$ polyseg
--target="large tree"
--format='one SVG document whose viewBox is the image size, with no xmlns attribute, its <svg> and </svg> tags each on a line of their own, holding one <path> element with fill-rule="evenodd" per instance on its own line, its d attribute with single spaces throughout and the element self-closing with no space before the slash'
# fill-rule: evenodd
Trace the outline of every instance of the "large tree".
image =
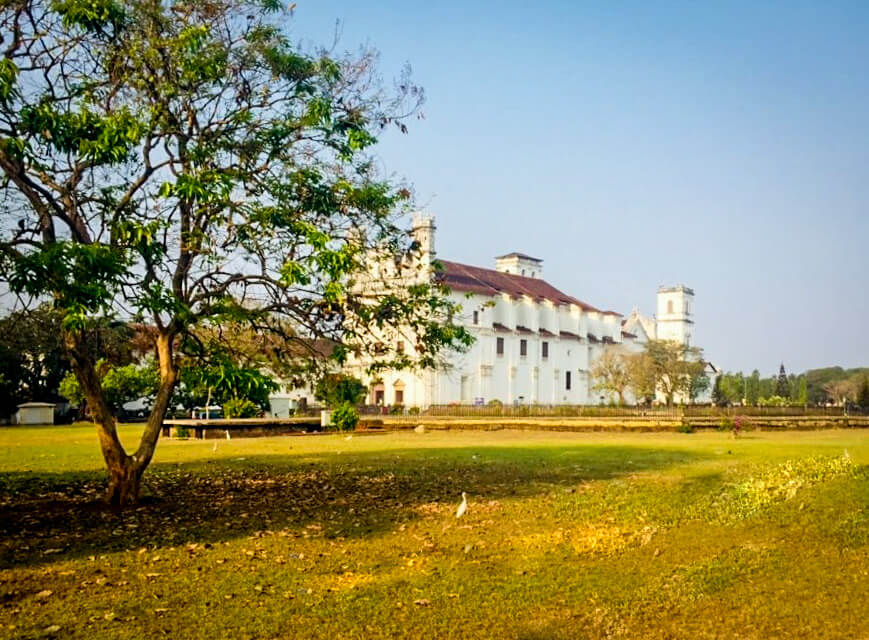
<svg viewBox="0 0 869 640">
<path fill-rule="evenodd" d="M 629 387 L 631 378 L 628 359 L 627 355 L 607 350 L 602 353 L 593 364 L 590 372 L 593 379 L 593 390 L 614 394 L 618 397 L 618 404 L 623 406 L 625 393 Z"/>
<path fill-rule="evenodd" d="M 657 388 L 663 395 L 667 404 L 672 405 L 677 397 L 691 398 L 692 389 L 699 389 L 698 393 L 708 388 L 708 377 L 704 387 L 698 382 L 704 375 L 705 365 L 701 360 L 702 350 L 673 340 L 649 340 L 646 345 L 645 355 L 653 373 Z"/>
<path fill-rule="evenodd" d="M 143 473 L 152 458 L 165 414 L 183 366 L 182 353 L 198 331 L 232 320 L 262 332 L 292 330 L 292 338 L 304 343 L 326 338 L 336 345 L 331 355 L 339 361 L 350 353 L 367 353 L 372 366 L 396 359 L 390 348 L 373 351 L 369 333 L 392 325 L 406 327 L 416 336 L 413 365 L 432 365 L 440 348 L 468 344 L 468 334 L 448 321 L 453 309 L 442 291 L 424 279 L 373 294 L 353 285 L 372 247 L 393 254 L 398 267 L 413 270 L 413 244 L 401 228 L 401 216 L 410 206 L 410 191 L 377 175 L 370 151 L 383 127 L 406 128 L 405 119 L 415 113 L 422 93 L 405 78 L 389 93 L 378 83 L 371 52 L 345 56 L 303 52 L 288 36 L 289 17 L 276 0 L 9 0 L 0 4 L 0 226 L 0 270 L 10 289 L 25 302 L 48 300 L 63 314 L 63 339 L 74 371 L 95 420 L 109 476 L 108 499 L 118 505 L 136 501 Z M 118 439 L 115 422 L 103 390 L 92 345 L 93 327 L 113 317 L 148 325 L 160 377 L 152 411 L 135 452 L 128 454 Z"/>
</svg>

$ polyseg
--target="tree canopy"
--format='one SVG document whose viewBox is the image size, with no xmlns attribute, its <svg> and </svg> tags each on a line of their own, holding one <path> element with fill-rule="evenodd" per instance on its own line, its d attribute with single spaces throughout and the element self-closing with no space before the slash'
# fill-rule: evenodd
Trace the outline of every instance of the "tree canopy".
<svg viewBox="0 0 869 640">
<path fill-rule="evenodd" d="M 425 281 L 372 295 L 352 285 L 372 247 L 396 255 L 396 263 L 412 268 L 415 247 L 400 224 L 412 204 L 410 190 L 379 175 L 370 151 L 385 127 L 405 128 L 422 101 L 422 92 L 404 76 L 387 92 L 378 78 L 373 52 L 339 56 L 302 50 L 288 35 L 288 13 L 272 0 L 211 0 L 204 2 L 145 0 L 11 0 L 0 5 L 0 172 L 0 274 L 23 304 L 47 300 L 62 314 L 63 338 L 70 362 L 94 418 L 109 473 L 109 499 L 120 504 L 136 501 L 142 474 L 153 456 L 163 418 L 183 368 L 182 356 L 198 330 L 233 320 L 260 332 L 287 332 L 301 343 L 328 338 L 335 346 L 331 356 L 340 362 L 349 353 L 366 353 L 373 367 L 395 356 L 387 349 L 374 351 L 370 334 L 390 325 L 410 327 L 417 339 L 413 365 L 434 364 L 439 349 L 469 344 L 470 336 L 448 320 L 454 310 L 441 289 Z M 130 456 L 120 444 L 91 343 L 93 326 L 113 318 L 149 325 L 160 379 L 151 414 L 136 451 Z"/>
</svg>

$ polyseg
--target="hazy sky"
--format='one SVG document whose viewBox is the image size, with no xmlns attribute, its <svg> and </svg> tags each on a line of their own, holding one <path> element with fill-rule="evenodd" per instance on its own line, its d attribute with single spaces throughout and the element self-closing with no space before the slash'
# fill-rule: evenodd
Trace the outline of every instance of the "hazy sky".
<svg viewBox="0 0 869 640">
<path fill-rule="evenodd" d="M 542 258 L 547 281 L 596 306 L 628 313 L 635 305 L 652 314 L 658 284 L 686 283 L 696 291 L 696 340 L 710 359 L 728 369 L 758 369 L 769 375 L 783 361 L 790 372 L 826 365 L 869 365 L 869 32 L 869 1 L 662 2 L 602 0 L 595 2 L 351 2 L 347 0 L 299 0 L 291 31 L 307 44 L 329 42 L 340 19 L 342 50 L 368 43 L 380 50 L 383 73 L 390 81 L 407 61 L 427 94 L 424 121 L 413 123 L 409 136 L 388 135 L 379 152 L 384 167 L 414 183 L 419 203 L 438 218 L 437 252 L 444 258 L 490 267 L 495 255 L 517 250 Z"/>
</svg>

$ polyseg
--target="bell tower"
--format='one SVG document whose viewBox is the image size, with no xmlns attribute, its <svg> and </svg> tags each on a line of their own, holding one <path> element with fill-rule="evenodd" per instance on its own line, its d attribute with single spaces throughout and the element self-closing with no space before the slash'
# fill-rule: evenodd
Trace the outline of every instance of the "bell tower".
<svg viewBox="0 0 869 640">
<path fill-rule="evenodd" d="M 430 264 L 435 256 L 435 232 L 436 228 L 433 216 L 420 214 L 413 215 L 411 233 L 414 240 L 419 245 L 419 249 L 421 261 L 425 264 Z"/>
<path fill-rule="evenodd" d="M 694 325 L 693 316 L 694 291 L 683 284 L 671 287 L 660 286 L 657 293 L 657 312 L 656 316 L 657 328 L 657 338 L 661 340 L 674 340 L 686 345 L 691 345 Z"/>
</svg>

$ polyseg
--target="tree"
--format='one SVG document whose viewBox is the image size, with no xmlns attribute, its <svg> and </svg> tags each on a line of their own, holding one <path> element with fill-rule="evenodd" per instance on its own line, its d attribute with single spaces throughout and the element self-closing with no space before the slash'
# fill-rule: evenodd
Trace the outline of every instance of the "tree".
<svg viewBox="0 0 869 640">
<path fill-rule="evenodd" d="M 759 371 L 755 369 L 749 377 L 745 381 L 745 403 L 750 406 L 754 406 L 758 404 L 759 399 L 761 395 L 761 384 Z"/>
<path fill-rule="evenodd" d="M 698 397 L 709 389 L 710 384 L 710 380 L 705 371 L 706 365 L 702 362 L 697 362 L 693 363 L 687 363 L 688 373 L 690 379 L 688 395 L 692 403 L 696 401 Z"/>
<path fill-rule="evenodd" d="M 655 375 L 655 370 L 651 359 L 647 353 L 644 352 L 627 357 L 627 363 L 629 382 L 629 387 L 632 391 L 638 403 L 651 404 L 654 400 L 656 395 L 657 383 Z"/>
<path fill-rule="evenodd" d="M 673 340 L 649 340 L 646 345 L 646 352 L 656 383 L 656 388 L 662 392 L 668 405 L 672 405 L 677 396 L 690 397 L 692 382 L 701 375 L 706 366 L 700 361 L 702 350 Z M 708 377 L 706 382 L 708 386 Z"/>
<path fill-rule="evenodd" d="M 594 381 L 592 389 L 599 391 L 618 395 L 618 405 L 624 405 L 624 395 L 630 384 L 630 377 L 629 366 L 625 355 L 608 350 L 602 353 L 592 366 L 590 373 Z"/>
<path fill-rule="evenodd" d="M 869 375 L 864 375 L 857 394 L 856 401 L 859 406 L 864 409 L 869 409 Z"/>
<path fill-rule="evenodd" d="M 823 388 L 829 400 L 837 405 L 843 405 L 849 400 L 855 399 L 857 390 L 854 380 L 849 379 L 845 380 L 834 380 L 824 384 Z"/>
<path fill-rule="evenodd" d="M 354 407 L 362 402 L 367 392 L 367 387 L 357 378 L 345 374 L 331 373 L 323 376 L 317 383 L 314 390 L 315 398 L 330 407 L 337 407 L 344 404 L 348 404 Z"/>
<path fill-rule="evenodd" d="M 422 101 L 422 92 L 405 77 L 398 82 L 395 97 L 386 93 L 377 79 L 373 53 L 342 57 L 302 53 L 286 35 L 288 16 L 274 0 L 214 0 L 207 2 L 140 0 L 16 0 L 0 4 L 0 32 L 4 55 L 0 65 L 0 272 L 10 291 L 26 302 L 49 300 L 63 317 L 63 340 L 70 362 L 94 419 L 109 477 L 107 498 L 118 505 L 136 502 L 143 473 L 153 457 L 165 414 L 185 365 L 184 354 L 196 340 L 196 332 L 232 320 L 262 334 L 290 329 L 302 340 L 328 339 L 336 345 L 331 358 L 341 364 L 349 352 L 369 354 L 373 367 L 392 360 L 391 348 L 373 353 L 371 335 L 389 326 L 409 327 L 416 339 L 414 366 L 431 366 L 442 347 L 466 348 L 471 335 L 449 321 L 456 308 L 430 279 L 370 295 L 353 285 L 372 248 L 394 255 L 397 268 L 419 270 L 415 246 L 400 225 L 410 206 L 410 191 L 377 175 L 370 151 L 384 127 L 405 128 Z M 160 378 L 148 421 L 133 455 L 122 447 L 94 354 L 94 326 L 118 320 L 147 323 Z"/>
<path fill-rule="evenodd" d="M 775 395 L 782 398 L 788 398 L 790 388 L 787 375 L 783 363 L 781 363 L 776 385 L 776 390 Z"/>
<path fill-rule="evenodd" d="M 716 377 L 712 392 L 712 401 L 715 406 L 727 406 L 728 400 L 722 388 L 722 381 L 724 377 L 724 373 Z"/>
<path fill-rule="evenodd" d="M 8 416 L 14 413 L 18 404 L 28 401 L 56 401 L 60 383 L 70 369 L 64 348 L 61 333 L 62 314 L 54 312 L 49 306 L 44 305 L 28 312 L 22 311 L 14 312 L 0 319 L 0 415 Z"/>
<path fill-rule="evenodd" d="M 97 369 L 105 400 L 113 415 L 117 415 L 123 405 L 143 398 L 150 401 L 157 392 L 159 387 L 159 375 L 156 365 L 152 360 L 140 365 L 133 363 L 122 366 L 114 366 L 101 359 L 97 364 Z M 74 405 L 81 406 L 86 402 L 86 398 L 74 373 L 70 372 L 60 384 L 60 393 Z"/>
<path fill-rule="evenodd" d="M 271 378 L 259 368 L 241 364 L 225 353 L 211 353 L 202 365 L 184 367 L 182 374 L 182 383 L 188 396 L 193 403 L 207 406 L 214 402 L 224 405 L 225 414 L 229 417 L 252 417 L 248 414 L 269 407 L 269 394 L 277 389 L 278 385 Z M 230 406 L 230 411 L 226 411 L 226 405 Z"/>
<path fill-rule="evenodd" d="M 807 381 L 806 376 L 800 376 L 799 381 L 799 385 L 797 395 L 797 402 L 802 405 L 806 405 L 808 402 L 808 385 Z"/>
<path fill-rule="evenodd" d="M 746 386 L 744 375 L 740 372 L 735 373 L 725 373 L 718 377 L 721 379 L 721 389 L 724 396 L 729 403 L 736 404 L 741 404 L 744 402 Z"/>
</svg>

